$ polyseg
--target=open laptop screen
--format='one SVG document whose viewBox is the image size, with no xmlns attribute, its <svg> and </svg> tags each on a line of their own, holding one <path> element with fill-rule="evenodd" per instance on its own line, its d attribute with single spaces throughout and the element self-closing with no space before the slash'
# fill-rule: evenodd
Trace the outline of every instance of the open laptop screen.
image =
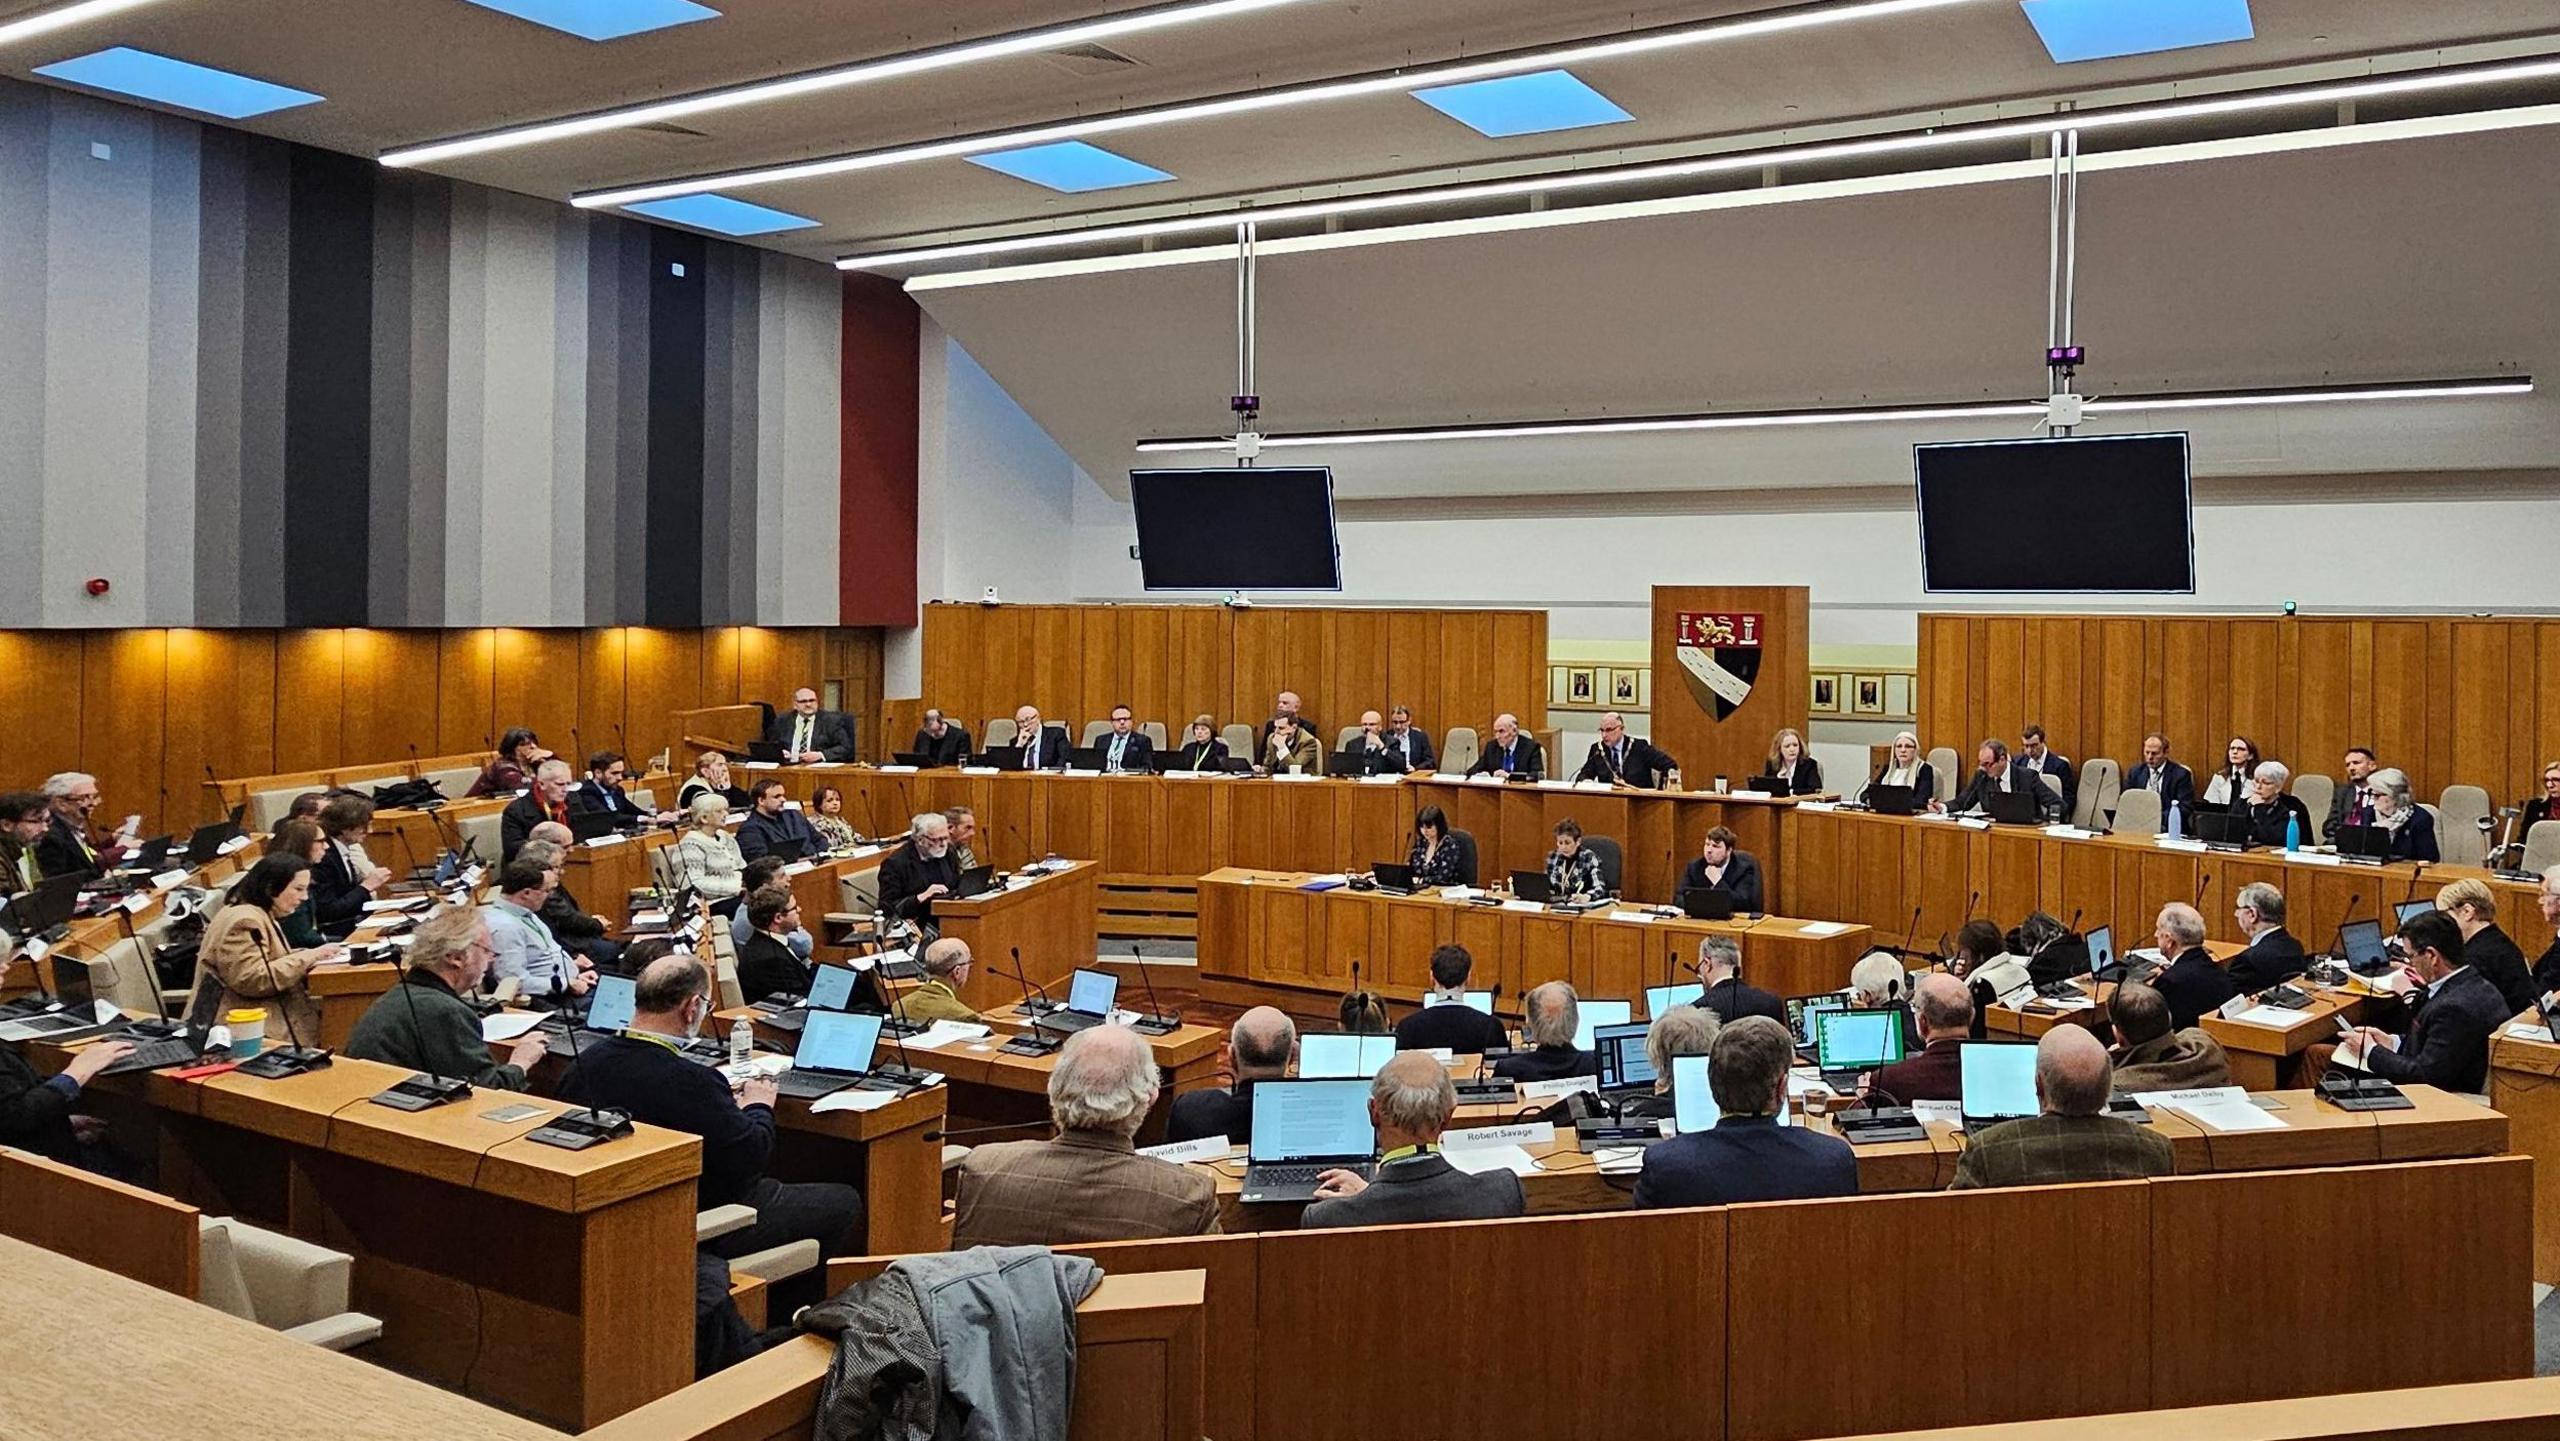
<svg viewBox="0 0 2560 1441">
<path fill-rule="evenodd" d="M 2104 971 L 2117 963 L 2111 926 L 2100 926 L 2090 931 L 2086 937 L 2093 973 Z"/>
<path fill-rule="evenodd" d="M 634 1018 L 636 983 L 631 977 L 604 975 L 597 977 L 589 1002 L 585 1024 L 590 1029 L 602 1032 L 617 1032 L 628 1028 Z"/>
<path fill-rule="evenodd" d="M 2394 907 L 2395 922 L 2397 926 L 2404 927 L 2416 916 L 2435 910 L 2436 906 L 2434 900 L 2411 900 L 2400 903 Z"/>
<path fill-rule="evenodd" d="M 1118 978 L 1113 973 L 1079 968 L 1072 977 L 1066 1009 L 1089 1015 L 1108 1016 L 1114 1007 Z"/>
<path fill-rule="evenodd" d="M 2358 920 L 2345 923 L 2341 929 L 2341 948 L 2350 967 L 2380 966 L 2386 961 L 2380 922 L 2376 920 Z"/>
<path fill-rule="evenodd" d="M 1300 1076 L 1307 1079 L 1372 1078 L 1396 1052 L 1396 1038 L 1391 1035 L 1312 1034 L 1301 1037 Z"/>
<path fill-rule="evenodd" d="M 1594 1048 L 1596 1030 L 1601 1027 L 1628 1024 L 1633 1018 L 1633 1002 L 1622 999 L 1583 999 L 1578 1004 L 1579 1023 L 1574 1043 L 1578 1049 L 1588 1051 Z"/>
<path fill-rule="evenodd" d="M 1819 1068 L 1828 1071 L 1866 1070 L 1903 1059 L 1903 1038 L 1899 1013 L 1891 1009 L 1827 1010 L 1816 1018 L 1816 1057 Z"/>
<path fill-rule="evenodd" d="M 859 1073 L 869 1069 L 881 1030 L 882 1016 L 841 1012 L 813 1011 L 808 1015 L 794 1062 L 795 1068 Z"/>
<path fill-rule="evenodd" d="M 1682 1135 L 1713 1129 L 1722 1115 L 1712 1093 L 1708 1073 L 1709 1057 L 1704 1055 L 1673 1056 L 1670 1063 L 1675 1131 Z M 1775 1119 L 1781 1127 L 1792 1124 L 1788 1109 L 1782 1106 Z"/>
<path fill-rule="evenodd" d="M 1959 1048 L 1961 1084 L 1961 1113 L 1969 1123 L 2035 1115 L 2039 1111 L 2035 1083 L 2036 1046 L 1985 1042 L 1967 1042 Z"/>
<path fill-rule="evenodd" d="M 1597 1053 L 1599 1085 L 1603 1091 L 1650 1088 L 1657 1079 L 1644 1043 L 1650 1026 L 1640 1023 L 1600 1027 L 1595 1033 L 1594 1049 Z"/>
<path fill-rule="evenodd" d="M 816 968 L 808 995 L 808 1004 L 811 1009 L 841 1011 L 850 1008 L 856 974 L 851 968 L 841 966 L 822 965 Z"/>
<path fill-rule="evenodd" d="M 1824 1012 L 1845 1009 L 1849 999 L 1836 991 L 1811 996 L 1789 997 L 1784 1003 L 1788 1024 L 1798 1047 L 1811 1047 L 1814 1043 L 1817 1017 Z"/>
<path fill-rule="evenodd" d="M 1367 1110 L 1370 1083 L 1360 1079 L 1264 1080 L 1253 1086 L 1249 1154 L 1251 1161 L 1265 1163 L 1368 1156 L 1375 1150 L 1374 1129 Z"/>
<path fill-rule="evenodd" d="M 1703 996 L 1704 986 L 1698 982 L 1645 988 L 1644 992 L 1647 1016 L 1657 1019 L 1679 1006 L 1696 1004 Z"/>
</svg>

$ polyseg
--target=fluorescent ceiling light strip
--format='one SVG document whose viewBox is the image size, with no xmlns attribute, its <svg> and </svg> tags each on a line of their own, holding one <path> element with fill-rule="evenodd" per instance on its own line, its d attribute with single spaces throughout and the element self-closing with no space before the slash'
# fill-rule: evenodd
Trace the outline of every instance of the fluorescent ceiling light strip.
<svg viewBox="0 0 2560 1441">
<path fill-rule="evenodd" d="M 0 23 L 0 46 L 27 39 L 149 4 L 155 0 L 81 0 Z"/>
<path fill-rule="evenodd" d="M 840 269 L 881 269 L 1133 239 L 1231 231 L 1242 222 L 1279 223 L 1535 194 L 1555 194 L 1950 148 L 2034 138 L 2065 130 L 2094 131 L 2135 125 L 2200 120 L 2277 109 L 2560 77 L 2560 58 L 2454 72 L 2428 73 L 2085 113 L 2073 112 L 1959 128 L 1739 152 L 1692 160 L 1513 179 L 1214 213 L 843 257 L 837 263 Z"/>
<path fill-rule="evenodd" d="M 1069 139 L 1086 138 L 1201 119 L 1257 112 L 1608 60 L 1641 53 L 1750 38 L 1974 3 L 1980 0 L 1857 0 L 1853 3 L 1816 6 L 1636 34 L 1622 38 L 1523 51 L 1482 60 L 1419 67 L 1339 81 L 1322 82 L 895 148 L 576 195 L 571 203 L 583 208 L 602 208 L 697 191 L 786 182 Z"/>
<path fill-rule="evenodd" d="M 1046 51 L 1296 4 L 1304 0 L 1205 0 L 1201 3 L 1164 6 L 887 57 L 777 79 L 391 150 L 379 157 L 384 166 L 415 167 L 466 156 L 512 149 L 961 67 L 993 59 Z"/>
<path fill-rule="evenodd" d="M 2045 415 L 2041 402 L 1984 402 L 1932 406 L 1541 422 L 1493 426 L 1316 433 L 1264 437 L 1263 449 L 1753 429 L 1775 429 L 1845 424 L 1920 423 Z M 2087 413 L 2132 412 L 2387 400 L 2464 399 L 2527 395 L 2535 390 L 2530 377 L 2400 383 L 2319 389 L 2090 398 L 2083 407 Z M 1194 453 L 1233 452 L 1232 437 L 1142 441 L 1134 447 L 1140 453 Z"/>
</svg>

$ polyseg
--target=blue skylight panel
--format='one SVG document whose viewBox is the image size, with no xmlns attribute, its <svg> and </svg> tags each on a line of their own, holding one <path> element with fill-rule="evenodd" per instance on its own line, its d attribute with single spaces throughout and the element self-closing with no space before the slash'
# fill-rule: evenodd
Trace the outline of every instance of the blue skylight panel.
<svg viewBox="0 0 2560 1441">
<path fill-rule="evenodd" d="M 1629 122 L 1634 116 L 1566 70 L 1557 69 L 1416 90 L 1414 97 L 1487 136 L 1499 138 Z"/>
<path fill-rule="evenodd" d="M 2052 58 L 2059 63 L 2114 58 L 2249 40 L 2255 36 L 2248 0 L 2021 0 L 2022 8 Z"/>
<path fill-rule="evenodd" d="M 225 119 L 243 119 L 323 101 L 322 95 L 133 48 L 117 47 L 36 68 L 34 73 L 82 87 L 145 100 Z"/>
</svg>

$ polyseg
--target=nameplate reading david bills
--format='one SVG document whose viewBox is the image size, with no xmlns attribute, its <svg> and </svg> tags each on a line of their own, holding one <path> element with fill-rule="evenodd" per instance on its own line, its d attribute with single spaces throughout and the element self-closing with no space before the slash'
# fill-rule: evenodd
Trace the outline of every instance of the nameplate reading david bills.
<svg viewBox="0 0 2560 1441">
<path fill-rule="evenodd" d="M 1745 701 L 1757 677 L 1763 651 L 1763 617 L 1760 613 L 1682 612 L 1676 613 L 1677 632 L 1674 655 L 1684 682 L 1697 703 L 1721 722 Z"/>
</svg>

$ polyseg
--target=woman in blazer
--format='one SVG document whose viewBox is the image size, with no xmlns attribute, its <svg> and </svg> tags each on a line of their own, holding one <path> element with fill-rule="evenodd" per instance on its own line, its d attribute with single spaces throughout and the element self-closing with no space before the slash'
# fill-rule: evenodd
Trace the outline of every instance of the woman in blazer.
<svg viewBox="0 0 2560 1441">
<path fill-rule="evenodd" d="M 2440 862 L 2441 855 L 2433 817 L 2414 800 L 2406 774 L 2397 768 L 2385 768 L 2370 775 L 2366 782 L 2373 799 L 2374 824 L 2391 834 L 2390 859 Z"/>
<path fill-rule="evenodd" d="M 684 884 L 690 884 L 704 899 L 714 901 L 732 899 L 741 893 L 746 862 L 735 839 L 725 830 L 730 803 L 713 791 L 698 796 L 687 809 L 689 828 L 677 841 L 679 874 Z"/>
<path fill-rule="evenodd" d="M 1801 735 L 1792 728 L 1783 728 L 1776 733 L 1761 773 L 1763 777 L 1786 778 L 1789 782 L 1791 794 L 1818 794 L 1823 788 L 1821 765 L 1808 755 Z"/>
<path fill-rule="evenodd" d="M 1903 730 L 1894 737 L 1890 756 L 1871 783 L 1909 786 L 1924 805 L 1935 798 L 1935 768 L 1920 756 L 1920 747 L 1915 733 Z"/>
<path fill-rule="evenodd" d="M 215 913 L 200 942 L 195 986 L 219 985 L 221 1011 L 242 1008 L 270 1010 L 265 1044 L 316 1046 L 321 1036 L 319 1011 L 304 982 L 311 968 L 344 960 L 345 946 L 334 943 L 310 949 L 292 949 L 278 924 L 303 904 L 310 887 L 310 863 L 298 855 L 280 853 L 263 856 L 233 889 L 228 903 Z"/>
<path fill-rule="evenodd" d="M 1224 742 L 1216 737 L 1213 717 L 1204 714 L 1195 717 L 1190 726 L 1190 740 L 1182 747 L 1170 768 L 1174 770 L 1215 772 L 1224 770 L 1230 753 Z"/>
<path fill-rule="evenodd" d="M 2554 761 L 2544 766 L 2541 778 L 2542 794 L 2527 801 L 2524 806 L 2519 835 L 2529 831 L 2532 825 L 2545 820 L 2560 820 L 2560 761 Z"/>
<path fill-rule="evenodd" d="M 2228 742 L 2225 765 L 2205 784 L 2200 804 L 2223 808 L 2239 814 L 2252 800 L 2251 784 L 2262 758 L 2253 740 L 2244 736 L 2235 736 Z"/>
</svg>

